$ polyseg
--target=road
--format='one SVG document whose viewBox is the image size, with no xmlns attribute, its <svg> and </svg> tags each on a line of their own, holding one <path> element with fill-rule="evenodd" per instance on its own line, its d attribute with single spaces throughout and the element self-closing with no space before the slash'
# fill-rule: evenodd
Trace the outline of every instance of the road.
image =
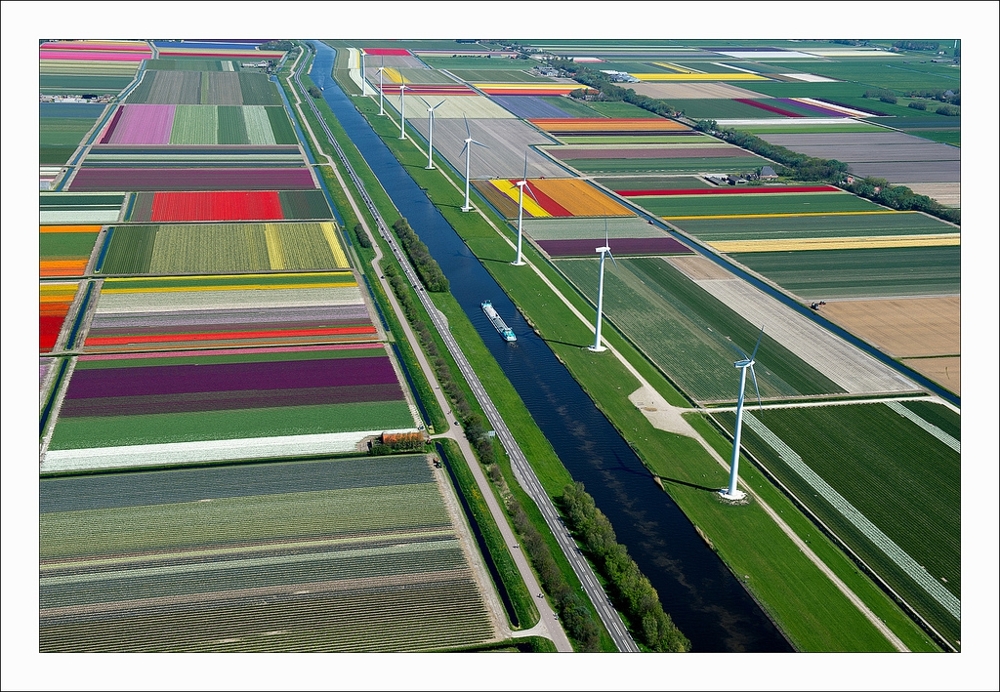
<svg viewBox="0 0 1000 692">
<path fill-rule="evenodd" d="M 537 505 L 550 529 L 596 610 L 602 622 L 620 651 L 638 652 L 639 648 L 625 627 L 620 617 L 611 604 L 592 567 L 580 551 L 564 525 L 554 505 L 542 486 L 520 447 L 492 402 L 490 397 L 450 331 L 446 316 L 438 310 L 427 294 L 408 259 L 396 242 L 377 209 L 315 105 L 308 101 L 353 183 L 359 195 L 375 221 L 380 236 L 385 240 L 450 353 L 508 454 L 517 481 Z M 299 78 L 304 65 L 295 72 L 295 79 L 301 94 L 306 92 Z M 501 514 L 498 525 L 509 530 L 505 515 Z M 484 497 L 493 498 L 492 490 L 487 486 Z M 482 476 L 477 462 L 469 465 Z M 440 403 L 444 400 L 437 388 L 434 393 L 441 398 Z M 444 403 L 441 410 L 451 409 Z M 457 425 L 457 421 L 450 419 L 452 425 Z"/>
</svg>

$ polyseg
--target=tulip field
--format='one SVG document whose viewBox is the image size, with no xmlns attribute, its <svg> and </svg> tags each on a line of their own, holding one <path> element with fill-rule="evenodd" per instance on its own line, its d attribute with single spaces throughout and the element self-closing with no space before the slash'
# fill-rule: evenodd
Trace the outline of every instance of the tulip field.
<svg viewBox="0 0 1000 692">
<path fill-rule="evenodd" d="M 109 229 L 102 262 L 96 269 L 103 274 L 121 274 L 228 273 L 293 270 L 345 269 L 349 266 L 337 228 L 332 222 L 278 223 L 216 224 L 116 225 Z"/>
<path fill-rule="evenodd" d="M 332 273 L 274 273 L 252 278 L 245 275 L 106 279 L 103 283 L 83 349 L 88 352 L 142 350 L 167 350 L 235 346 L 256 346 L 345 343 L 375 341 L 380 338 L 353 274 L 347 271 Z"/>
<path fill-rule="evenodd" d="M 310 346 L 80 356 L 63 394 L 52 436 L 41 462 L 42 473 L 178 464 L 205 461 L 292 457 L 338 452 L 353 452 L 364 438 L 387 431 L 416 431 L 413 411 L 405 399 L 395 367 L 382 344 Z"/>
<path fill-rule="evenodd" d="M 493 640 L 494 628 L 429 462 L 421 456 L 306 461 L 43 479 L 40 486 L 40 651 L 309 651 L 372 652 L 437 650 Z"/>
</svg>

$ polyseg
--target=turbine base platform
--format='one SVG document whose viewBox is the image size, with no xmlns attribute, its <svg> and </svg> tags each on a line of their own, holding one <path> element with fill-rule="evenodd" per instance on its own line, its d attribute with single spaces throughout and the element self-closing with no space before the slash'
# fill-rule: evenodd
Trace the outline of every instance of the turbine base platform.
<svg viewBox="0 0 1000 692">
<path fill-rule="evenodd" d="M 472 211 L 473 207 L 469 206 L 464 206 L 459 209 L 463 212 L 468 212 Z"/>
<path fill-rule="evenodd" d="M 513 266 L 524 266 L 527 264 L 526 262 L 522 260 L 523 261 L 516 261 L 509 263 Z"/>
<path fill-rule="evenodd" d="M 722 499 L 732 503 L 739 503 L 745 501 L 747 498 L 747 494 L 743 491 L 737 489 L 730 495 L 727 488 L 721 488 L 718 492 Z"/>
<path fill-rule="evenodd" d="M 592 352 L 598 353 L 599 352 L 603 352 L 607 350 L 607 347 L 601 346 L 596 346 L 592 345 L 587 347 L 588 350 Z"/>
</svg>

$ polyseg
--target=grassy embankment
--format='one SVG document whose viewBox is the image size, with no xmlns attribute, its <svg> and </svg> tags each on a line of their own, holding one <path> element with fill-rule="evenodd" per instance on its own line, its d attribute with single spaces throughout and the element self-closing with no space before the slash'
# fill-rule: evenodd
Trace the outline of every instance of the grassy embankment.
<svg viewBox="0 0 1000 692">
<path fill-rule="evenodd" d="M 355 104 L 366 114 L 389 146 L 523 312 L 656 475 L 675 480 L 664 483 L 667 490 L 737 575 L 747 575 L 747 586 L 798 648 L 809 651 L 891 651 L 890 643 L 790 540 L 756 502 L 738 509 L 721 504 L 713 490 L 725 484 L 726 472 L 694 439 L 656 430 L 626 398 L 639 384 L 619 362 L 608 354 L 593 354 L 583 348 L 593 339 L 590 329 L 579 321 L 533 272 L 509 266 L 513 250 L 480 216 L 460 213 L 462 194 L 437 172 L 422 169 L 426 159 L 413 145 L 395 139 L 396 128 L 388 119 L 375 116 L 377 105 L 366 99 L 356 99 Z M 806 541 L 825 544 L 819 553 L 831 568 L 885 620 L 911 650 L 936 650 L 935 646 L 879 589 L 862 575 L 798 513 L 794 506 L 748 464 L 743 477 L 783 517 L 795 517 L 794 530 Z M 610 329 L 605 335 L 670 402 L 682 406 L 685 398 L 617 333 Z M 530 247 L 526 255 L 585 316 L 594 310 Z M 551 496 L 560 496 L 562 487 L 551 485 L 553 468 L 564 469 L 558 459 L 539 462 L 539 474 Z M 497 368 L 489 354 L 468 353 L 476 368 Z M 487 208 L 486 212 L 499 227 L 506 225 Z M 518 421 L 507 420 L 512 429 L 522 433 Z M 460 314 L 446 310 L 453 322 Z"/>
</svg>

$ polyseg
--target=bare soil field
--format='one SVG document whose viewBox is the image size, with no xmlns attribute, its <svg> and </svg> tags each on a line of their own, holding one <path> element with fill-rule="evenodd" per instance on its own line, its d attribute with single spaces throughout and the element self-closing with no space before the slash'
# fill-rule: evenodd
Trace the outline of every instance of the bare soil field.
<svg viewBox="0 0 1000 692">
<path fill-rule="evenodd" d="M 957 207 L 961 207 L 961 186 L 959 182 L 934 183 L 921 183 L 915 182 L 908 185 L 914 193 L 928 196 L 946 206 Z"/>
<path fill-rule="evenodd" d="M 961 374 L 960 357 L 956 356 L 948 356 L 950 357 L 903 359 L 904 364 L 958 395 L 961 396 Z"/>
<path fill-rule="evenodd" d="M 438 96 L 434 95 L 421 96 L 406 94 L 404 98 L 407 121 L 423 121 L 426 127 L 427 115 L 427 103 L 431 106 L 441 103 L 433 112 L 436 124 L 445 119 L 461 119 L 465 116 L 471 120 L 480 119 L 515 118 L 516 116 L 485 96 L 477 95 Z M 399 96 L 397 94 L 387 98 L 395 109 L 399 110 Z"/>
<path fill-rule="evenodd" d="M 763 326 L 769 335 L 851 394 L 860 395 L 917 391 L 919 387 L 914 383 L 847 342 L 837 337 L 814 322 L 744 281 L 730 277 L 703 279 L 691 275 L 705 272 L 705 263 L 692 262 L 693 257 L 666 259 L 702 288 L 753 324 Z"/>
<path fill-rule="evenodd" d="M 854 175 L 883 177 L 894 183 L 907 185 L 911 183 L 959 183 L 961 149 L 898 132 L 859 132 L 846 133 L 761 134 L 761 138 L 770 143 L 815 157 L 839 160 L 849 164 L 849 169 Z"/>
<path fill-rule="evenodd" d="M 726 99 L 749 98 L 762 98 L 761 94 L 731 85 L 720 83 L 640 83 L 629 85 L 636 93 L 659 99 L 678 99 Z"/>
<path fill-rule="evenodd" d="M 731 279 L 735 276 L 717 264 L 703 257 L 695 255 L 696 256 L 670 258 L 670 261 L 675 267 L 696 282 L 703 280 L 718 279 Z"/>
<path fill-rule="evenodd" d="M 903 358 L 930 356 L 956 355 L 960 353 L 960 298 L 956 296 L 927 298 L 905 298 L 878 300 L 830 301 L 821 309 L 824 316 L 894 357 Z"/>
<path fill-rule="evenodd" d="M 924 162 L 861 162 L 849 164 L 848 170 L 852 173 L 859 176 L 872 176 L 885 178 L 891 183 L 903 185 L 910 187 L 915 183 L 958 183 L 961 171 L 960 161 L 926 161 Z"/>
<path fill-rule="evenodd" d="M 519 178 L 523 173 L 525 152 L 532 144 L 552 144 L 551 139 L 523 121 L 512 118 L 469 120 L 472 137 L 490 148 L 473 145 L 470 167 L 470 178 L 475 179 L 502 178 Z M 467 134 L 463 119 L 436 119 L 434 130 L 434 147 L 463 177 L 465 169 L 465 155 L 462 151 Z M 537 155 L 529 154 L 529 177 L 562 178 L 571 177 L 571 173 L 560 166 Z M 426 139 L 428 126 L 427 117 L 407 123 L 417 129 Z M 426 108 L 417 102 L 423 110 L 426 117 Z M 412 102 L 407 102 L 408 110 Z"/>
</svg>

